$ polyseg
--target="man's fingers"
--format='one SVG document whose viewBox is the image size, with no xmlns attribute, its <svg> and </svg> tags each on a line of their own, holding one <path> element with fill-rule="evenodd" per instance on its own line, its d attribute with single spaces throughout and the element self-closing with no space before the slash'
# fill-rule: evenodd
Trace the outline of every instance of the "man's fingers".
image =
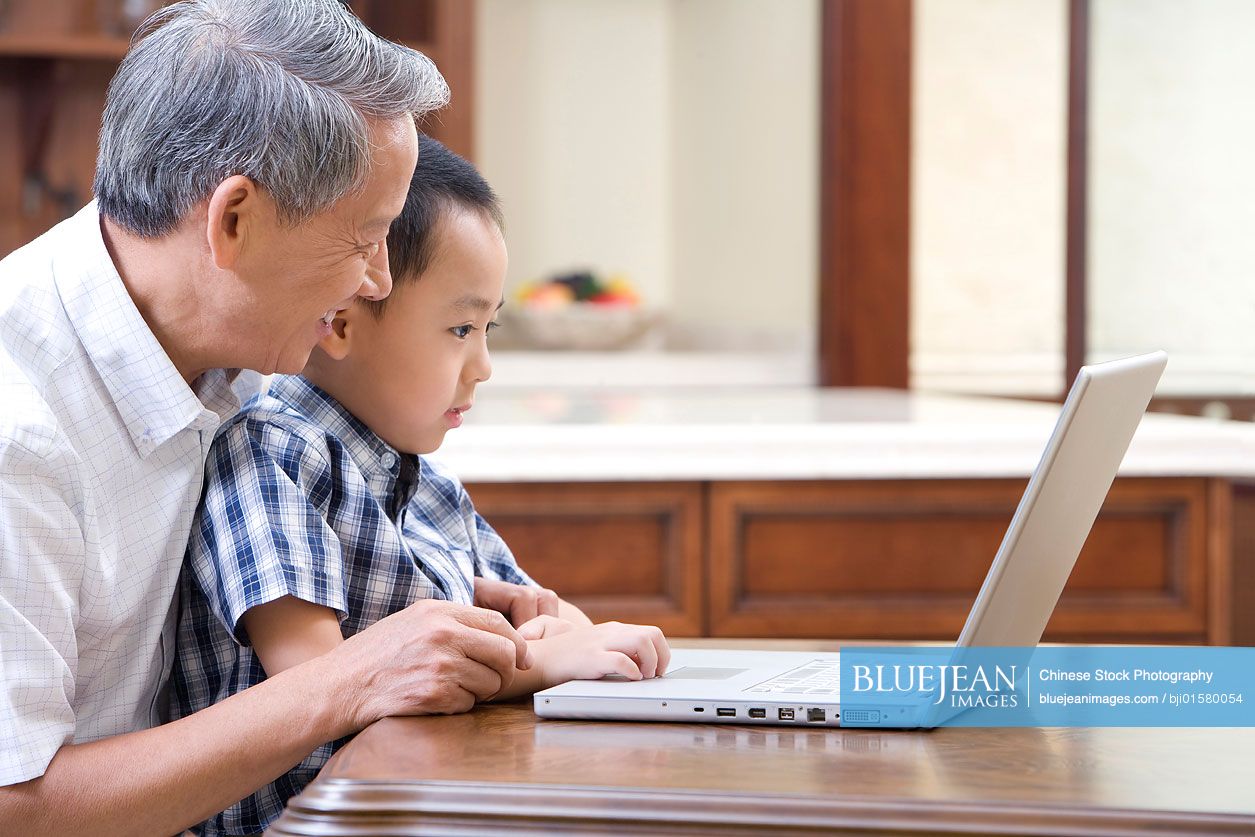
<svg viewBox="0 0 1255 837">
<path fill-rule="evenodd" d="M 539 614 L 537 598 L 529 588 L 518 588 L 509 607 L 510 621 L 514 626 L 519 626 L 536 618 Z"/>
<path fill-rule="evenodd" d="M 455 618 L 464 625 L 484 632 L 496 634 L 513 643 L 515 655 L 510 665 L 524 671 L 532 667 L 532 656 L 525 640 L 510 624 L 501 613 L 488 609 L 470 606 L 458 606 L 452 612 Z M 510 673 L 502 672 L 507 681 Z M 501 671 L 494 664 L 493 668 Z"/>
<path fill-rule="evenodd" d="M 536 591 L 537 599 L 537 614 L 557 617 L 561 614 L 559 612 L 560 598 L 552 589 L 541 588 Z"/>
<path fill-rule="evenodd" d="M 494 669 L 475 660 L 468 658 L 464 662 L 464 668 L 458 672 L 457 683 L 464 690 L 472 695 L 475 701 L 484 701 L 499 693 L 505 684 L 500 674 Z"/>
</svg>

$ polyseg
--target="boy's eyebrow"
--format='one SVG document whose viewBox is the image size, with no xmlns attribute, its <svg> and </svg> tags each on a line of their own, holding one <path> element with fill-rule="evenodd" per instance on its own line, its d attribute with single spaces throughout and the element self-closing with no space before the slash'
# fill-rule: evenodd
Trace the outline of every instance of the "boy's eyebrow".
<svg viewBox="0 0 1255 837">
<path fill-rule="evenodd" d="M 477 312 L 488 311 L 495 311 L 500 309 L 504 303 L 503 299 L 494 304 L 487 299 L 476 295 L 471 294 L 462 296 L 453 302 L 452 307 L 456 312 L 469 311 Z"/>
</svg>

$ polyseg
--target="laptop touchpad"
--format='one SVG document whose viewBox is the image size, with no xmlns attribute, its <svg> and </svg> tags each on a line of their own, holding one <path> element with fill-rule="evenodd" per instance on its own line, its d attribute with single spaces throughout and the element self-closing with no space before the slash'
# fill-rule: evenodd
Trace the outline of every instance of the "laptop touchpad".
<svg viewBox="0 0 1255 837">
<path fill-rule="evenodd" d="M 718 680 L 729 679 L 745 672 L 748 669 L 736 668 L 722 668 L 689 666 L 666 672 L 665 679 Z"/>
</svg>

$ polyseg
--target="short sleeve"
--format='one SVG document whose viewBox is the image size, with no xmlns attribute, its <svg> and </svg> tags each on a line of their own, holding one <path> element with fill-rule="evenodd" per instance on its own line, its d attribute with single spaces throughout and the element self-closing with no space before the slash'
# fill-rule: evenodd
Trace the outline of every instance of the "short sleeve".
<svg viewBox="0 0 1255 837">
<path fill-rule="evenodd" d="M 348 609 L 340 542 L 325 520 L 334 490 L 333 473 L 326 450 L 305 435 L 261 419 L 242 418 L 225 426 L 214 442 L 206 467 L 206 487 L 189 544 L 187 566 L 214 614 L 241 645 L 249 644 L 238 623 L 247 610 L 288 595 L 332 609 L 344 620 Z"/>
<path fill-rule="evenodd" d="M 520 585 L 540 586 L 528 576 L 518 564 L 511 551 L 502 538 L 480 514 L 472 509 L 474 524 L 474 539 L 477 562 L 483 577 L 504 581 Z"/>
<path fill-rule="evenodd" d="M 483 577 L 528 586 L 539 586 L 522 570 L 508 546 L 498 533 L 474 507 L 471 498 L 461 482 L 453 478 L 458 494 L 459 511 L 466 524 L 477 574 Z"/>
<path fill-rule="evenodd" d="M 51 461 L 12 441 L 0 440 L 0 585 L 0 741 L 0 787 L 41 777 L 58 749 L 73 739 L 76 721 L 73 707 L 78 659 L 75 616 L 86 551 L 80 522 L 73 509 L 80 508 L 78 492 L 66 482 L 72 463 Z"/>
</svg>

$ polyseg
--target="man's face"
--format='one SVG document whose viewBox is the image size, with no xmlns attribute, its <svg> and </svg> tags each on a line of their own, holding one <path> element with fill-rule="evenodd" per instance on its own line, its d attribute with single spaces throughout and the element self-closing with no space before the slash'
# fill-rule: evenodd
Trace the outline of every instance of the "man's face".
<svg viewBox="0 0 1255 837">
<path fill-rule="evenodd" d="M 364 188 L 340 200 L 324 213 L 292 229 L 276 221 L 259 231 L 242 271 L 246 292 L 241 317 L 249 326 L 243 339 L 253 341 L 251 368 L 264 372 L 300 373 L 316 343 L 330 332 L 330 323 L 336 313 L 349 307 L 355 298 L 382 299 L 391 291 L 386 238 L 391 223 L 401 212 L 417 159 L 417 134 L 411 118 L 371 123 L 372 166 Z"/>
<path fill-rule="evenodd" d="M 436 250 L 432 263 L 418 280 L 404 283 L 389 300 L 381 318 L 374 318 L 359 304 L 346 314 L 351 341 L 346 362 L 352 374 L 341 377 L 340 396 L 346 407 L 392 446 L 406 453 L 428 453 L 438 448 L 448 430 L 461 425 L 461 414 L 472 405 L 477 384 L 490 378 L 491 368 L 486 338 L 500 306 L 507 264 L 505 245 L 497 225 L 481 213 L 458 209 L 441 217 L 436 232 Z"/>
</svg>

